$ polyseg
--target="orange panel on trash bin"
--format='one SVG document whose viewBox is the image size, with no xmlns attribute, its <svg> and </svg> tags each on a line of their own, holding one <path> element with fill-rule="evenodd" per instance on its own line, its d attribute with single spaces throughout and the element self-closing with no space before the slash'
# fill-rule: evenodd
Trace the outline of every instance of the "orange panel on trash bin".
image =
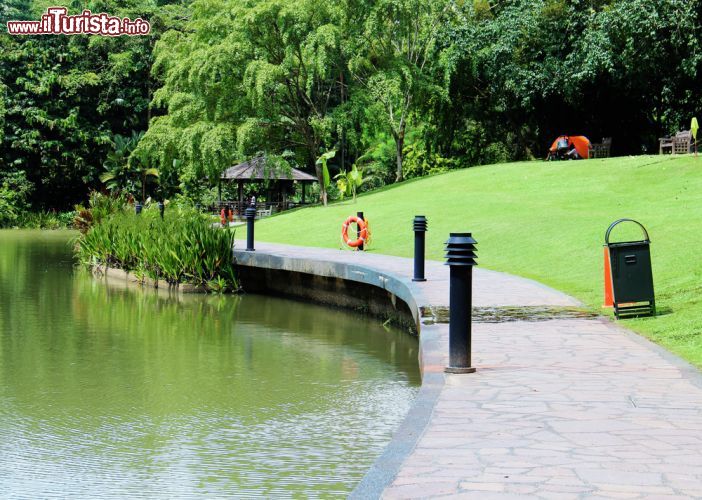
<svg viewBox="0 0 702 500">
<path fill-rule="evenodd" d="M 603 307 L 613 307 L 613 290 L 610 257 L 609 248 L 605 246 L 604 249 L 604 302 Z"/>
</svg>

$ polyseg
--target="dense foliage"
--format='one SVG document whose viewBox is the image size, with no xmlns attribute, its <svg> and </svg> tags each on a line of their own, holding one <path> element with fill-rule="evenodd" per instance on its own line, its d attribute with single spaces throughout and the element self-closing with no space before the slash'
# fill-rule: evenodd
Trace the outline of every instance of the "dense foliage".
<svg viewBox="0 0 702 500">
<path fill-rule="evenodd" d="M 150 0 L 136 0 L 72 2 L 21 1 L 13 0 L 0 14 L 3 32 L 6 19 L 23 19 L 38 20 L 48 5 L 68 5 L 72 14 L 85 8 L 132 18 L 142 17 L 151 21 L 154 34 L 146 37 L 30 36 L 10 36 L 0 32 L 0 177 L 0 183 L 4 174 L 22 172 L 32 185 L 29 201 L 33 208 L 67 209 L 86 198 L 90 187 L 100 187 L 99 176 L 108 153 L 113 149 L 113 137 L 117 134 L 130 135 L 133 130 L 145 130 L 148 124 L 151 95 L 156 83 L 150 76 L 153 46 L 160 33 L 178 25 L 182 7 L 178 5 L 160 5 Z"/>
<path fill-rule="evenodd" d="M 82 263 L 88 266 L 108 266 L 133 272 L 137 277 L 162 280 L 170 284 L 187 283 L 204 286 L 213 291 L 236 290 L 236 282 L 232 255 L 234 232 L 213 228 L 209 220 L 194 210 L 180 207 L 167 210 L 163 221 L 155 208 L 146 210 L 140 215 L 124 210 L 111 215 L 89 229 L 77 240 L 77 254 Z"/>
<path fill-rule="evenodd" d="M 472 165 L 543 156 L 548 145 L 559 134 L 585 134 L 595 141 L 612 136 L 614 154 L 637 154 L 657 148 L 657 137 L 689 127 L 690 118 L 699 112 L 702 77 L 701 25 L 702 0 L 342 0 L 335 2 L 320 0 L 94 0 L 86 2 L 64 2 L 74 11 L 84 7 L 150 21 L 154 32 L 146 37 L 31 36 L 15 37 L 0 33 L 0 186 L 27 179 L 26 208 L 68 208 L 85 198 L 90 188 L 103 188 L 100 177 L 125 180 L 117 186 L 138 197 L 169 197 L 179 192 L 196 199 L 215 186 L 221 171 L 236 161 L 266 153 L 325 179 L 318 157 L 328 150 L 338 151 L 329 164 L 331 178 L 356 164 L 372 180 L 359 189 L 373 188 L 389 182 Z M 47 1 L 11 0 L 0 8 L 0 19 L 38 19 Z M 120 137 L 141 137 L 127 157 L 120 158 Z M 158 182 L 138 182 L 129 172 L 157 172 Z M 0 190 L 0 203 L 16 202 Z"/>
</svg>

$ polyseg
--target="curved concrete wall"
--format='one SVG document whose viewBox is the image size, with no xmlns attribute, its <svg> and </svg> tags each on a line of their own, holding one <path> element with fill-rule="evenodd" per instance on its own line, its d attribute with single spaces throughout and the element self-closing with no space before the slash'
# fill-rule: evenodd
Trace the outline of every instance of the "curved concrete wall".
<svg viewBox="0 0 702 500">
<path fill-rule="evenodd" d="M 234 248 L 234 256 L 245 291 L 282 294 L 344 307 L 349 307 L 349 297 L 353 303 L 364 302 L 367 311 L 386 317 L 396 312 L 399 320 L 410 319 L 415 332 L 419 334 L 419 366 L 422 377 L 422 385 L 412 408 L 386 448 L 350 496 L 359 499 L 378 498 L 395 476 L 406 456 L 413 450 L 417 440 L 428 423 L 438 396 L 444 384 L 443 361 L 440 349 L 440 328 L 447 326 L 436 324 L 429 296 L 407 274 L 402 276 L 400 269 L 412 269 L 412 261 L 408 259 L 390 258 L 393 264 L 384 263 L 380 256 L 320 249 L 309 249 L 257 243 L 256 251 L 250 252 L 237 249 L 246 247 L 241 244 Z"/>
</svg>

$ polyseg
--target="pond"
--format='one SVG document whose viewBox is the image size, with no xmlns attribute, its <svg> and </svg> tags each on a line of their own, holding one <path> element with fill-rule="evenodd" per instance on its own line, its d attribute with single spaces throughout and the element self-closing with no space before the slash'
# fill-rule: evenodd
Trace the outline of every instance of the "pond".
<svg viewBox="0 0 702 500">
<path fill-rule="evenodd" d="M 420 385 L 416 339 L 401 331 L 384 328 L 379 320 L 309 304 L 262 296 L 183 296 L 135 288 L 123 289 L 96 279 L 74 267 L 67 232 L 0 231 L 0 491 L 9 497 L 162 498 L 245 496 L 285 497 L 296 496 L 333 497 L 349 493 L 385 447 L 411 405 Z"/>
</svg>

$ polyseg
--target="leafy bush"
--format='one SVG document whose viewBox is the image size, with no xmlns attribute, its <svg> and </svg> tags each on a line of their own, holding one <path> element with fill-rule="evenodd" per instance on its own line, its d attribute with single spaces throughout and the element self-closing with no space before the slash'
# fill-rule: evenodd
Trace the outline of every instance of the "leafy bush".
<svg viewBox="0 0 702 500">
<path fill-rule="evenodd" d="M 26 177 L 25 172 L 0 173 L 0 227 L 18 227 L 34 229 L 55 229 L 71 227 L 74 212 L 59 213 L 55 212 L 31 212 L 28 199 L 32 191 L 32 184 Z"/>
<path fill-rule="evenodd" d="M 69 212 L 23 212 L 17 217 L 15 225 L 19 227 L 30 229 L 64 229 L 72 227 L 74 218 L 76 213 L 74 210 Z"/>
<path fill-rule="evenodd" d="M 178 208 L 167 210 L 162 221 L 155 206 L 138 215 L 125 211 L 117 212 L 92 227 L 77 240 L 76 250 L 80 261 L 87 266 L 104 265 L 134 272 L 138 275 L 163 280 L 171 284 L 186 283 L 204 286 L 213 291 L 237 290 L 232 253 L 235 233 L 213 227 L 206 217 L 192 209 Z"/>
<path fill-rule="evenodd" d="M 481 159 L 481 164 L 491 164 L 504 163 L 509 161 L 510 157 L 509 152 L 507 148 L 503 143 L 497 142 L 493 142 L 488 145 L 485 149 L 483 153 L 483 157 Z"/>
<path fill-rule="evenodd" d="M 28 210 L 29 206 L 27 201 L 32 189 L 32 184 L 28 181 L 24 172 L 11 172 L 13 173 L 0 174 L 0 227 L 11 227 L 17 225 L 21 215 Z"/>
<path fill-rule="evenodd" d="M 445 158 L 437 154 L 429 154 L 421 143 L 413 143 L 405 147 L 405 160 L 403 164 L 403 175 L 407 179 L 440 173 L 461 167 L 461 163 L 458 159 L 450 158 Z"/>
<path fill-rule="evenodd" d="M 356 162 L 360 166 L 362 166 L 365 173 L 368 178 L 368 182 L 364 183 L 361 191 L 365 191 L 375 189 L 391 183 L 394 181 L 395 170 L 396 166 L 396 153 L 394 141 L 389 134 L 378 134 L 374 143 Z"/>
<path fill-rule="evenodd" d="M 74 215 L 73 226 L 83 233 L 87 232 L 90 227 L 101 222 L 109 216 L 126 210 L 127 206 L 127 200 L 126 195 L 120 194 L 106 195 L 96 191 L 91 191 L 89 198 L 89 204 L 87 208 L 82 205 L 76 205 Z"/>
</svg>

